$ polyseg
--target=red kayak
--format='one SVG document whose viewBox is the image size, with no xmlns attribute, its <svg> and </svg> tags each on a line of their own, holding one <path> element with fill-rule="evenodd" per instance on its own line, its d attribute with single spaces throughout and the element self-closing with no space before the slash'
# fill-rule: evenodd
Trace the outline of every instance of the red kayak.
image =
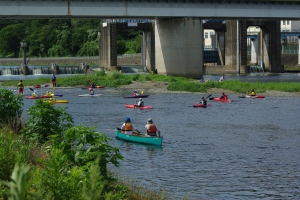
<svg viewBox="0 0 300 200">
<path fill-rule="evenodd" d="M 205 108 L 212 105 L 209 104 L 206 104 L 206 105 L 198 103 L 196 104 L 194 104 L 193 107 L 200 107 Z"/>
<path fill-rule="evenodd" d="M 41 97 L 35 96 L 26 96 L 25 99 L 39 99 Z"/>
<path fill-rule="evenodd" d="M 259 98 L 265 98 L 265 96 L 259 95 L 254 96 L 246 95 L 246 97 Z"/>
<path fill-rule="evenodd" d="M 50 86 L 47 84 L 43 84 L 45 85 L 35 85 L 34 88 L 41 88 L 42 86 L 46 87 Z"/>
<path fill-rule="evenodd" d="M 126 109 L 127 108 L 142 109 L 151 109 L 154 107 L 150 106 L 137 106 L 134 104 L 125 104 Z"/>
<path fill-rule="evenodd" d="M 228 99 L 215 98 L 212 100 L 219 102 L 232 102 L 232 100 Z"/>
</svg>

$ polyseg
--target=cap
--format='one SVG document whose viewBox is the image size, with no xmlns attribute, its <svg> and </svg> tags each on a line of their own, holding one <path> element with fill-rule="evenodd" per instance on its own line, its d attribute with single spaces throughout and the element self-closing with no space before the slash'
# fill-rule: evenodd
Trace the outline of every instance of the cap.
<svg viewBox="0 0 300 200">
<path fill-rule="evenodd" d="M 129 117 L 126 117 L 125 122 L 131 122 L 131 121 Z"/>
<path fill-rule="evenodd" d="M 153 121 L 150 117 L 147 122 L 151 124 L 153 123 Z"/>
</svg>

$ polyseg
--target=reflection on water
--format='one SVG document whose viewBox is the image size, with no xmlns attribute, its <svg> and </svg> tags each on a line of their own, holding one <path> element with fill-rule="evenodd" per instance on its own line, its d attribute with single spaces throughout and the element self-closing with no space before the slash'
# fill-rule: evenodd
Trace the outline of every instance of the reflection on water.
<svg viewBox="0 0 300 200">
<path fill-rule="evenodd" d="M 205 109 L 188 107 L 199 100 L 202 94 L 191 93 L 187 94 L 158 94 L 150 93 L 149 97 L 144 99 L 145 105 L 153 106 L 152 110 L 126 109 L 125 103 L 134 103 L 135 99 L 123 99 L 125 95 L 132 94 L 132 90 L 117 92 L 108 88 L 96 90 L 96 94 L 102 94 L 101 96 L 93 98 L 78 97 L 79 94 L 85 94 L 89 92 L 80 88 L 71 89 L 57 88 L 55 92 L 65 95 L 61 99 L 69 99 L 68 111 L 74 118 L 76 125 L 81 123 L 91 126 L 96 126 L 97 130 L 111 138 L 110 144 L 119 148 L 124 158 L 119 167 L 111 169 L 122 177 L 129 177 L 140 182 L 144 185 L 158 190 L 164 189 L 175 199 L 181 199 L 186 193 L 189 199 L 195 200 L 202 199 L 300 199 L 300 163 L 299 154 L 300 131 L 299 116 L 300 110 L 299 103 L 300 97 L 267 97 L 263 99 L 239 98 L 233 95 L 228 95 L 234 102 L 226 103 L 208 101 L 212 106 Z M 114 133 L 115 127 L 120 127 L 126 116 L 131 117 L 132 123 L 143 133 L 147 119 L 151 117 L 161 130 L 164 138 L 162 147 L 155 147 L 127 142 L 116 139 Z M 34 100 L 25 99 L 24 103 L 26 108 L 34 104 Z M 47 88 L 42 88 L 37 92 L 44 93 Z M 221 94 L 212 94 L 216 96 Z"/>
</svg>

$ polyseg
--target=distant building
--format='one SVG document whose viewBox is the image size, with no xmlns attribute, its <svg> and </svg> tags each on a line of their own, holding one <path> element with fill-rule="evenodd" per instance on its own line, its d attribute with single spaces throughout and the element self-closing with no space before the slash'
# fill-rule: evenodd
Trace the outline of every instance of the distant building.
<svg viewBox="0 0 300 200">
<path fill-rule="evenodd" d="M 281 32 L 300 32 L 300 21 L 284 20 L 282 20 L 281 23 Z M 204 48 L 215 48 L 215 31 L 210 29 L 204 29 Z M 250 26 L 252 27 L 248 27 L 247 32 L 248 35 L 257 35 L 260 31 L 260 27 L 258 26 Z M 298 43 L 298 37 L 296 36 L 288 36 L 287 38 L 287 42 L 290 43 Z M 249 46 L 250 44 L 250 40 L 247 42 Z"/>
</svg>

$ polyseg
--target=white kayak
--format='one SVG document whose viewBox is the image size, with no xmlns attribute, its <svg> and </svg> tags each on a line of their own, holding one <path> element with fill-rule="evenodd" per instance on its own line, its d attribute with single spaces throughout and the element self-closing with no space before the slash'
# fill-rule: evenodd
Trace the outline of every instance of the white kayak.
<svg viewBox="0 0 300 200">
<path fill-rule="evenodd" d="M 82 95 L 77 95 L 80 97 L 93 97 L 103 95 L 101 94 L 93 94 L 95 95 L 88 94 L 84 94 Z"/>
</svg>

